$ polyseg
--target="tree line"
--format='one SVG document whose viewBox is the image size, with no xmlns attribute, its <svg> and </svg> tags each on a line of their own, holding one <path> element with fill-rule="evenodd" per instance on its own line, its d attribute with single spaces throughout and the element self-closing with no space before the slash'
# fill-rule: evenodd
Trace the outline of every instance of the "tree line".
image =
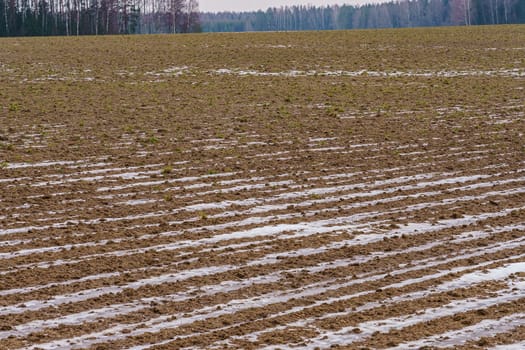
<svg viewBox="0 0 525 350">
<path fill-rule="evenodd" d="M 240 12 L 201 13 L 202 30 L 208 32 L 277 31 L 355 29 L 412 27 L 427 26 L 471 25 L 525 23 L 525 0 L 404 0 L 358 6 L 345 5 L 339 6 L 297 6 L 270 8 L 266 11 Z"/>
<path fill-rule="evenodd" d="M 92 35 L 115 34 L 164 33 L 182 33 L 200 31 L 199 13 L 197 0 L 0 0 L 0 36 L 36 36 L 59 35 Z"/>
<path fill-rule="evenodd" d="M 197 0 L 0 0 L 0 36 L 88 35 L 122 34 L 213 32 L 276 31 L 354 29 L 414 27 L 419 26 L 475 25 L 496 24 L 525 23 L 525 0 L 399 0 L 382 3 L 357 6 L 348 5 L 320 6 L 290 6 L 275 8 L 270 8 L 265 11 L 237 12 L 199 13 Z"/>
</svg>

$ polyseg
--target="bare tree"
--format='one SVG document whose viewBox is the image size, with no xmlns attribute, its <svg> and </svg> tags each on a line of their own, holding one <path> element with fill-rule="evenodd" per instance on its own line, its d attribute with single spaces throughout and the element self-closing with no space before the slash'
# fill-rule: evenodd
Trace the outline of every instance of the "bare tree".
<svg viewBox="0 0 525 350">
<path fill-rule="evenodd" d="M 509 0 L 503 0 L 504 12 L 505 23 L 507 24 L 509 23 L 508 20 Z"/>
<path fill-rule="evenodd" d="M 188 0 L 187 2 L 186 9 L 187 19 L 187 23 L 186 32 L 190 32 L 191 29 L 194 24 L 195 16 L 198 12 L 198 4 L 197 0 Z"/>
<path fill-rule="evenodd" d="M 8 2 L 6 1 L 4 1 L 4 15 L 5 29 L 6 35 L 9 35 L 8 15 Z"/>
<path fill-rule="evenodd" d="M 470 0 L 464 0 L 465 16 L 465 24 L 468 26 L 472 25 L 471 24 Z"/>
</svg>

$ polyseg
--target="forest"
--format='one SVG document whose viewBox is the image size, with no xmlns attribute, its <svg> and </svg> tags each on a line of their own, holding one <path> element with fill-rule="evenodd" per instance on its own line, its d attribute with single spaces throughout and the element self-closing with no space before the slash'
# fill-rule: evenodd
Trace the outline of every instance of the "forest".
<svg viewBox="0 0 525 350">
<path fill-rule="evenodd" d="M 0 0 L 0 36 L 33 36 L 173 33 L 206 32 L 280 31 L 391 28 L 433 26 L 475 25 L 525 23 L 525 0 L 400 0 L 372 5 L 353 6 L 349 5 L 321 6 L 293 6 L 269 8 L 265 11 L 245 12 L 223 12 L 217 13 L 199 12 L 198 0 Z"/>
<path fill-rule="evenodd" d="M 183 33 L 200 31 L 199 23 L 198 4 L 197 0 L 0 0 L 0 36 L 31 36 L 129 34 L 170 33 Z"/>
<path fill-rule="evenodd" d="M 278 31 L 355 29 L 416 27 L 430 26 L 479 25 L 498 24 L 525 23 L 525 0 L 408 0 L 406 1 L 393 1 L 374 5 L 352 6 L 348 5 L 324 7 L 308 6 L 297 6 L 274 8 L 270 8 L 266 11 L 248 12 L 242 12 L 200 13 L 203 32 Z"/>
</svg>

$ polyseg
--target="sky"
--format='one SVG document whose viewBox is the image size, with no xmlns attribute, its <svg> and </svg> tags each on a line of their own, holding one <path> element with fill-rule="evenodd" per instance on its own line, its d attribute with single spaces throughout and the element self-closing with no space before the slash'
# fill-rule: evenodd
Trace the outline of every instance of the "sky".
<svg viewBox="0 0 525 350">
<path fill-rule="evenodd" d="M 275 7 L 295 5 L 317 5 L 315 6 L 341 4 L 357 5 L 369 3 L 376 3 L 385 2 L 388 0 L 309 0 L 233 0 L 199 0 L 199 7 L 200 11 L 207 12 L 232 11 L 250 11 L 262 9 L 265 10 L 269 7 Z"/>
</svg>

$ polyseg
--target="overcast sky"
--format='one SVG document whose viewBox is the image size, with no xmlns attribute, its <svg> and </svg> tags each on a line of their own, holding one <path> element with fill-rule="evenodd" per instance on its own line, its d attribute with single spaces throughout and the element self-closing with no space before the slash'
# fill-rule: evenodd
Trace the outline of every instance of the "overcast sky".
<svg viewBox="0 0 525 350">
<path fill-rule="evenodd" d="M 204 12 L 235 11 L 248 11 L 261 9 L 265 10 L 269 7 L 277 7 L 289 5 L 307 5 L 309 4 L 318 6 L 323 5 L 344 4 L 357 5 L 361 4 L 386 2 L 388 0 L 310 0 L 233 0 L 199 0 L 199 9 Z"/>
</svg>

